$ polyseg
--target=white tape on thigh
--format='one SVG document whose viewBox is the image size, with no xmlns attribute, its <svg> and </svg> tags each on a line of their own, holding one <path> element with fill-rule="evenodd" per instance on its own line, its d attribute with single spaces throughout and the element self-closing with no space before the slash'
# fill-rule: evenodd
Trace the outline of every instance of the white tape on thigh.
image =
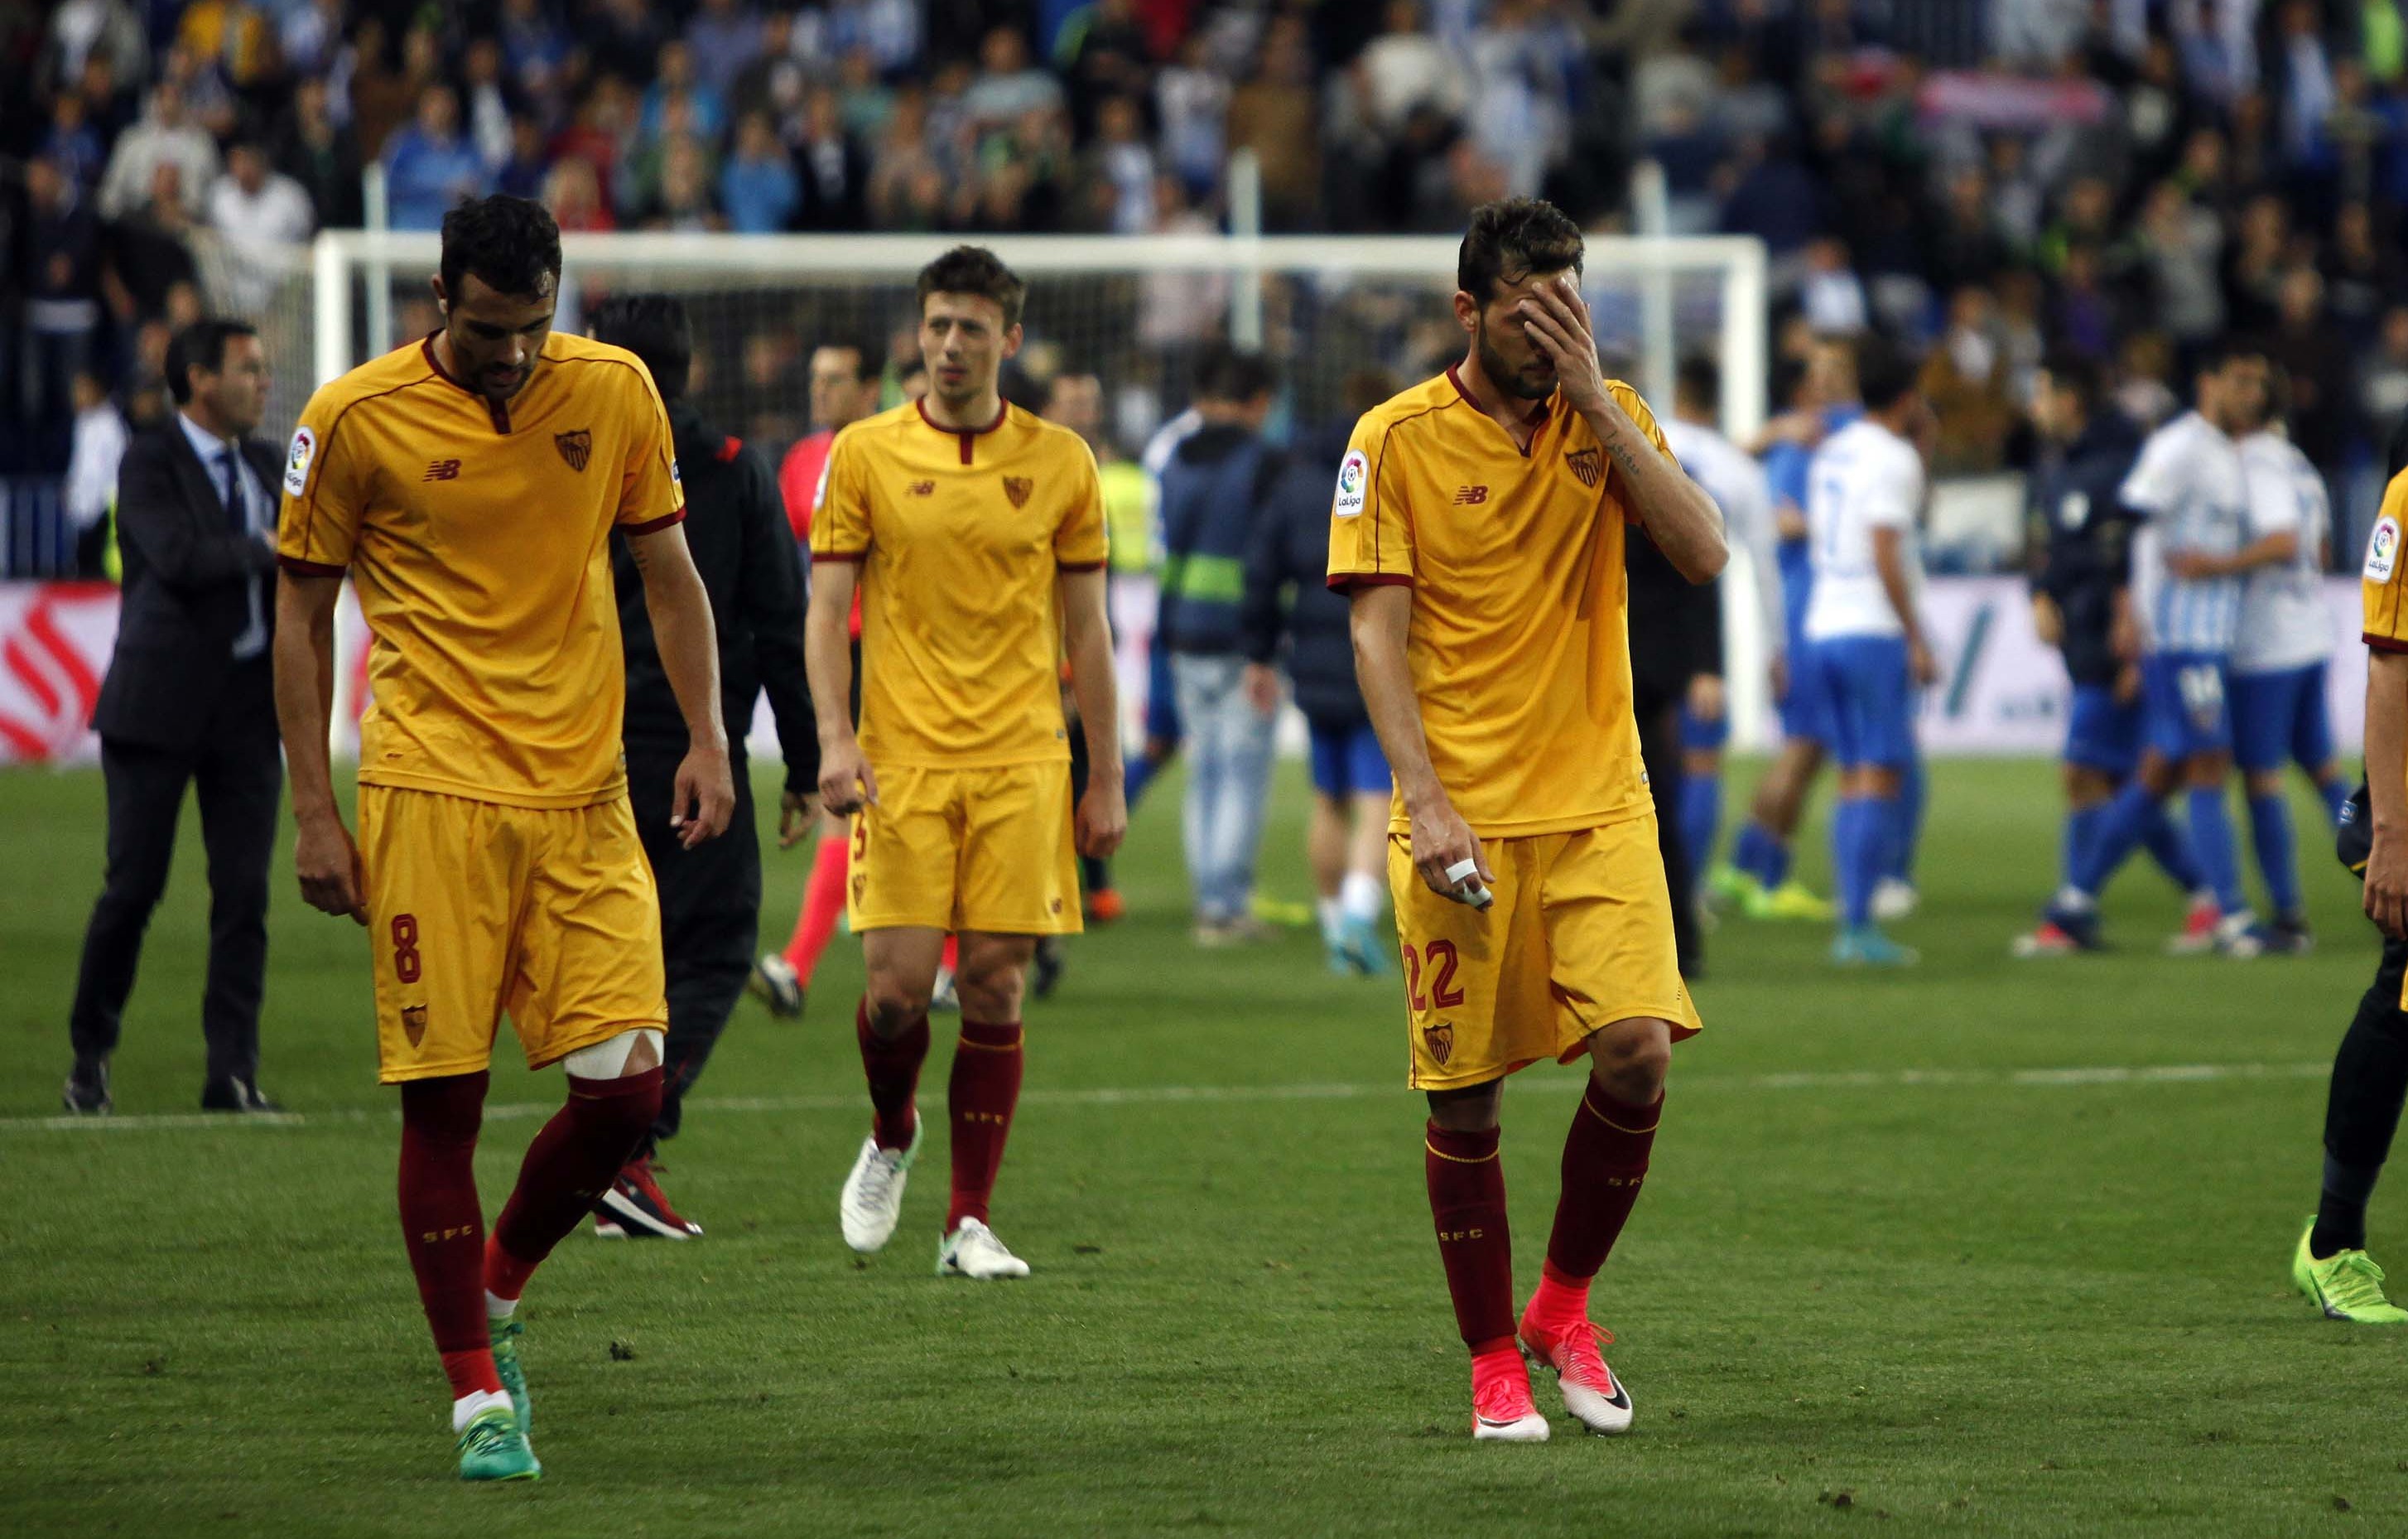
<svg viewBox="0 0 2408 1539">
<path fill-rule="evenodd" d="M 628 1030 L 569 1054 L 562 1061 L 566 1073 L 582 1079 L 605 1080 L 623 1077 L 639 1042 L 650 1038 L 654 1064 L 662 1061 L 666 1034 L 659 1028 L 645 1028 Z"/>
</svg>

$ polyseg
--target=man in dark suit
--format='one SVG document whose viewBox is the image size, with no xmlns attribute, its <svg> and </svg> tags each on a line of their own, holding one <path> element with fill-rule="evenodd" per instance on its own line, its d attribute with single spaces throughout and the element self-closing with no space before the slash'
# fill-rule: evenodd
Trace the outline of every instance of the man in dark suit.
<svg viewBox="0 0 2408 1539">
<path fill-rule="evenodd" d="M 108 820 L 106 885 L 88 926 L 69 1025 L 76 1061 L 63 1091 L 68 1112 L 99 1115 L 112 1109 L 108 1076 L 146 928 L 166 881 L 186 786 L 196 786 L 211 889 L 210 952 L 201 1018 L 208 1049 L 203 1109 L 241 1114 L 277 1109 L 257 1088 L 258 1030 L 265 962 L 268 868 L 283 780 L 269 657 L 279 461 L 271 448 L 251 438 L 264 413 L 269 371 L 256 330 L 242 322 L 202 320 L 171 340 L 165 371 L 179 410 L 165 426 L 136 438 L 121 464 L 117 516 L 124 578 L 116 651 L 93 719 L 100 737 Z"/>
<path fill-rule="evenodd" d="M 682 1105 L 745 988 L 754 957 L 763 882 L 744 738 L 765 690 L 773 712 L 784 768 L 780 821 L 781 848 L 791 846 L 812 832 L 821 754 L 802 655 L 805 577 L 775 473 L 763 453 L 710 426 L 685 395 L 694 344 L 690 321 L 680 300 L 661 294 L 622 294 L 601 303 L 588 318 L 592 337 L 636 352 L 651 372 L 665 402 L 686 501 L 684 537 L 710 598 L 737 800 L 726 836 L 687 848 L 666 819 L 641 818 L 638 827 L 659 889 L 668 1014 L 661 1109 L 651 1131 L 595 1206 L 596 1230 L 607 1237 L 691 1239 L 703 1230 L 675 1209 L 656 1180 L 655 1146 L 679 1131 Z M 666 806 L 689 731 L 662 663 L 640 578 L 624 537 L 613 541 L 614 571 L 626 668 L 624 744 L 630 791 L 638 807 Z"/>
</svg>

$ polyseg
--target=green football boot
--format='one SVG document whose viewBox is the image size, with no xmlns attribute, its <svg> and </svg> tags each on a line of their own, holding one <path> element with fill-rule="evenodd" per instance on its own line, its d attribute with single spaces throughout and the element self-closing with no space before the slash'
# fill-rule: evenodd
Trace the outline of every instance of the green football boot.
<svg viewBox="0 0 2408 1539">
<path fill-rule="evenodd" d="M 510 1410 L 495 1405 L 477 1415 L 460 1433 L 457 1441 L 460 1478 L 465 1481 L 530 1480 L 539 1478 L 542 1470 Z"/>
<path fill-rule="evenodd" d="M 491 1348 L 498 1377 L 511 1402 L 521 1436 L 531 1438 L 531 1402 L 518 1352 L 518 1339 L 523 1332 L 523 1325 L 514 1317 L 489 1323 Z"/>
<path fill-rule="evenodd" d="M 1709 870 L 1706 881 L 1708 901 L 1718 910 L 1745 912 L 1763 901 L 1764 890 L 1757 878 L 1725 861 Z"/>
<path fill-rule="evenodd" d="M 2344 1249 L 2320 1261 L 2312 1256 L 2309 1242 L 2315 1221 L 2312 1215 L 2299 1241 L 2292 1266 L 2292 1277 L 2298 1288 L 2329 1318 L 2373 1325 L 2408 1324 L 2408 1312 L 2389 1302 L 2383 1289 L 2385 1273 L 2363 1249 Z"/>
<path fill-rule="evenodd" d="M 1800 882 L 1791 878 L 1776 888 L 1766 890 L 1759 887 L 1756 897 L 1744 904 L 1742 912 L 1751 919 L 1776 921 L 1828 923 L 1835 917 L 1836 910 L 1832 902 L 1814 894 Z"/>
</svg>

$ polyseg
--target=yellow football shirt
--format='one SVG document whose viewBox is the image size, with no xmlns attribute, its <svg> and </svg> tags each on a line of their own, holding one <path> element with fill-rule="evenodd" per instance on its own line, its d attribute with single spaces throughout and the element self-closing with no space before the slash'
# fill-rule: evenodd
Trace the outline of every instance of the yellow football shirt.
<svg viewBox="0 0 2408 1539">
<path fill-rule="evenodd" d="M 307 575 L 351 574 L 372 639 L 367 673 L 372 701 L 362 721 L 360 782 L 525 807 L 578 807 L 606 800 L 624 790 L 620 738 L 625 677 L 608 544 L 614 527 L 642 533 L 682 519 L 682 495 L 665 409 L 645 367 L 630 352 L 554 332 L 526 386 L 505 407 L 492 407 L 440 368 L 430 338 L 377 358 L 315 392 L 289 448 L 278 548 L 285 567 Z"/>
<path fill-rule="evenodd" d="M 1009 404 L 986 429 L 961 432 L 934 424 L 916 401 L 848 425 L 832 446 L 810 533 L 813 562 L 860 562 L 863 749 L 872 763 L 972 769 L 1068 758 L 1069 753 L 1056 670 L 1063 635 L 1056 583 L 1058 572 L 1100 569 L 1109 556 L 1103 504 L 1096 461 L 1080 436 Z"/>
<path fill-rule="evenodd" d="M 2362 640 L 2372 650 L 2408 653 L 2408 603 L 2403 602 L 2403 589 L 2408 589 L 2408 561 L 2401 560 L 2403 526 L 2408 526 L 2408 469 L 2389 482 L 2369 542 L 2362 571 Z"/>
<path fill-rule="evenodd" d="M 1540 426 L 1526 453 L 1465 394 L 1453 368 L 1363 415 L 1341 464 L 1332 509 L 1327 581 L 1341 592 L 1359 584 L 1409 583 L 1414 592 L 1408 654 L 1433 768 L 1460 816 L 1482 837 L 1520 837 L 1600 827 L 1652 811 L 1633 713 L 1627 623 L 1626 526 L 1631 517 L 1593 430 L 1556 396 L 1532 410 Z M 1646 436 L 1670 457 L 1653 415 L 1634 389 L 1615 380 L 1607 388 Z M 1410 827 L 1399 797 L 1391 814 L 1395 831 Z"/>
</svg>

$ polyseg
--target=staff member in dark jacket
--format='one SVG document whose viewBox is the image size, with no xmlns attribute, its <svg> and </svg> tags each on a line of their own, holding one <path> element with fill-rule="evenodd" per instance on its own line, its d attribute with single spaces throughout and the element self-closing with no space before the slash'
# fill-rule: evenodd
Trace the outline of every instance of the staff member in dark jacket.
<svg viewBox="0 0 2408 1539">
<path fill-rule="evenodd" d="M 1308 722 L 1314 798 L 1306 851 L 1315 884 L 1321 929 L 1332 972 L 1376 975 L 1387 971 L 1396 942 L 1393 928 L 1383 932 L 1392 779 L 1356 683 L 1348 599 L 1326 584 L 1333 467 L 1344 457 L 1349 429 L 1343 425 L 1299 455 L 1280 476 L 1259 515 L 1248 558 L 1240 621 L 1250 697 L 1276 700 L 1279 683 L 1271 667 L 1284 639 L 1286 669 L 1297 705 Z M 1389 377 L 1366 370 L 1345 381 L 1344 421 L 1349 424 L 1397 393 Z"/>
<path fill-rule="evenodd" d="M 1251 912 L 1256 856 L 1268 790 L 1277 701 L 1247 694 L 1239 612 L 1244 591 L 1244 561 L 1257 515 L 1283 464 L 1261 436 L 1274 381 L 1260 354 L 1230 351 L 1198 381 L 1198 429 L 1181 442 L 1161 473 L 1159 508 L 1165 550 L 1158 632 L 1168 649 L 1189 761 L 1182 839 L 1196 899 L 1196 939 L 1199 945 L 1219 946 L 1259 938 L 1263 932 Z"/>
<path fill-rule="evenodd" d="M 1662 804 L 1675 808 L 1684 767 L 1678 713 L 1693 681 L 1701 675 L 1723 676 L 1719 583 L 1692 583 L 1646 539 L 1627 540 L 1627 611 L 1634 712 L 1646 780 Z M 1684 977 L 1698 977 L 1703 968 L 1702 941 L 1698 922 L 1693 863 L 1684 848 L 1679 815 L 1658 817 L 1659 843 L 1671 900 L 1678 961 Z"/>
<path fill-rule="evenodd" d="M 121 464 L 117 519 L 125 576 L 115 653 L 95 709 L 108 804 L 107 879 L 87 928 L 69 1025 L 75 1061 L 62 1096 L 69 1113 L 97 1115 L 111 1111 L 108 1072 L 148 922 L 165 884 L 186 785 L 196 786 L 211 890 L 210 949 L 201 1017 L 208 1053 L 202 1108 L 238 1114 L 276 1110 L 256 1085 L 266 943 L 267 879 L 283 776 L 269 661 L 279 465 L 273 449 L 250 437 L 262 420 L 270 373 L 256 330 L 241 322 L 195 322 L 171 339 L 165 371 L 179 410 L 165 426 L 135 439 Z"/>
<path fill-rule="evenodd" d="M 2044 446 L 2028 488 L 2029 546 L 2036 554 L 2032 585 L 2033 623 L 2042 641 L 2060 648 L 2072 688 L 2062 774 L 2069 807 L 2061 846 L 2061 885 L 2070 885 L 2109 802 L 2138 767 L 2143 737 L 2139 641 L 2128 604 L 2130 546 L 2137 525 L 2119 495 L 2140 450 L 2141 432 L 2106 396 L 2100 368 L 2088 359 L 2071 355 L 2050 358 L 2035 378 L 2033 420 Z M 2179 828 L 2159 810 L 2149 824 L 2145 845 L 2186 893 L 2198 893 L 2203 881 Z M 2014 955 L 2027 957 L 2066 954 L 2097 943 L 2043 919 L 2039 928 L 2015 940 Z"/>
<path fill-rule="evenodd" d="M 781 849 L 806 837 L 812 827 L 819 755 L 803 660 L 804 576 L 774 472 L 764 453 L 708 425 L 684 396 L 693 350 L 690 324 L 681 301 L 663 294 L 615 295 L 594 309 L 589 325 L 594 338 L 629 349 L 644 361 L 665 400 L 686 503 L 685 537 L 712 604 L 737 800 L 727 836 L 685 849 L 666 820 L 642 820 L 639 829 L 660 892 L 668 1012 L 662 1108 L 652 1132 L 595 1206 L 596 1230 L 607 1236 L 689 1239 L 703 1230 L 676 1212 L 655 1179 L 654 1146 L 679 1130 L 682 1097 L 696 1080 L 744 988 L 752 964 L 761 896 L 761 870 L 744 738 L 760 691 L 768 693 L 785 768 L 780 826 Z M 614 539 L 613 565 L 628 674 L 624 735 L 630 793 L 637 806 L 665 805 L 689 733 L 658 655 L 639 575 L 623 539 Z"/>
</svg>

